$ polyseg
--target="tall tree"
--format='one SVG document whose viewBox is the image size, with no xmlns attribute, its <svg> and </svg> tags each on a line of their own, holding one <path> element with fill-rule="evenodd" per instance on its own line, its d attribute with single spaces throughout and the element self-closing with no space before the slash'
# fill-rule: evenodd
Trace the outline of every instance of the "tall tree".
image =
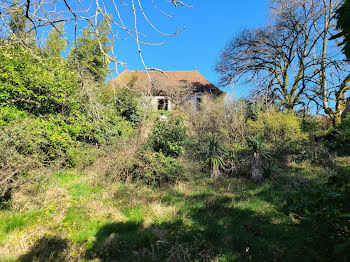
<svg viewBox="0 0 350 262">
<path fill-rule="evenodd" d="M 341 53 L 337 44 L 329 42 L 330 37 L 336 34 L 336 27 L 335 22 L 336 12 L 343 1 L 331 0 L 324 0 L 319 3 L 320 11 L 322 15 L 317 24 L 315 22 L 314 31 L 319 34 L 319 45 L 313 54 L 315 81 L 313 81 L 313 89 L 315 94 L 322 102 L 323 109 L 331 118 L 335 126 L 341 122 L 341 116 L 346 107 L 346 94 L 347 90 L 350 90 L 350 70 L 348 65 L 344 60 L 344 56 L 340 55 Z"/>
<path fill-rule="evenodd" d="M 29 45 L 35 47 L 37 43 L 35 42 L 34 32 L 29 30 L 29 23 L 26 13 L 25 5 L 18 0 L 14 0 L 12 5 L 10 7 L 9 14 L 9 18 L 6 22 L 7 26 L 10 30 L 10 34 L 6 38 L 11 40 L 15 44 L 20 44 Z"/>
<path fill-rule="evenodd" d="M 27 19 L 25 15 L 25 9 L 24 5 L 20 5 L 20 4 L 18 0 L 14 0 L 10 10 L 9 12 L 10 14 L 10 19 L 8 23 L 9 26 L 13 34 L 20 38 L 24 37 L 26 30 L 27 23 Z"/>
<path fill-rule="evenodd" d="M 217 63 L 216 70 L 221 76 L 221 84 L 228 85 L 232 82 L 239 81 L 244 77 L 246 82 L 258 83 L 258 92 L 268 93 L 270 99 L 279 100 L 286 108 L 292 108 L 300 102 L 299 95 L 295 92 L 299 87 L 299 82 L 302 80 L 300 74 L 291 75 L 294 73 L 294 65 L 299 63 L 298 59 L 295 55 L 297 40 L 296 36 L 290 36 L 283 31 L 279 30 L 275 27 L 266 27 L 243 31 L 230 41 L 221 54 L 219 62 Z"/>
<path fill-rule="evenodd" d="M 82 35 L 78 39 L 75 48 L 72 49 L 70 54 L 69 59 L 71 63 L 77 70 L 82 77 L 86 78 L 91 77 L 92 80 L 99 82 L 103 82 L 107 76 L 108 72 L 109 59 L 108 52 L 111 50 L 110 41 L 108 37 L 109 31 L 107 24 L 107 20 L 103 20 L 95 30 L 93 27 L 89 26 L 83 30 Z"/>
<path fill-rule="evenodd" d="M 248 82 L 257 83 L 258 91 L 266 93 L 271 99 L 280 101 L 287 108 L 291 109 L 300 104 L 305 102 L 306 81 L 305 81 L 307 69 L 311 67 L 309 56 L 315 45 L 315 37 L 311 29 L 316 21 L 320 18 L 313 1 L 301 1 L 295 0 L 291 1 L 279 0 L 275 0 L 271 2 L 270 14 L 271 12 L 271 22 L 266 27 L 249 30 L 245 30 L 239 34 L 229 42 L 222 52 L 216 67 L 217 72 L 221 75 L 221 83 L 226 85 L 233 81 L 237 81 L 243 78 Z"/>
<path fill-rule="evenodd" d="M 271 13 L 271 22 L 262 29 L 246 30 L 229 42 L 222 52 L 216 68 L 221 75 L 221 83 L 226 84 L 244 78 L 249 82 L 257 83 L 258 89 L 267 94 L 270 99 L 280 101 L 286 108 L 293 108 L 298 105 L 307 105 L 312 104 L 323 109 L 325 113 L 329 115 L 335 124 L 340 121 L 340 117 L 345 107 L 345 94 L 349 87 L 350 76 L 348 67 L 336 44 L 330 44 L 328 40 L 336 31 L 334 20 L 336 11 L 342 2 L 337 0 L 272 0 L 270 9 Z"/>
<path fill-rule="evenodd" d="M 61 56 L 62 50 L 63 52 L 67 45 L 67 38 L 63 36 L 64 28 L 64 24 L 63 23 L 59 24 L 54 29 L 53 27 L 51 31 L 49 34 L 47 40 L 46 38 L 45 46 L 43 50 L 46 55 L 52 58 L 59 59 L 57 58 L 62 58 Z"/>
</svg>

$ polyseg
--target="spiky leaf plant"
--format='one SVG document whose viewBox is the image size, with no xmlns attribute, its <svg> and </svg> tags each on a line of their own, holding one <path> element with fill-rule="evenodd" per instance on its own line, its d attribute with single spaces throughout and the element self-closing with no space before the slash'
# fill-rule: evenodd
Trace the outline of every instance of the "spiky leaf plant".
<svg viewBox="0 0 350 262">
<path fill-rule="evenodd" d="M 263 180 L 263 158 L 270 158 L 270 155 L 262 138 L 260 137 L 253 137 L 251 136 L 246 139 L 249 148 L 251 149 L 252 153 L 250 157 L 251 169 L 251 179 L 258 182 Z"/>
<path fill-rule="evenodd" d="M 206 150 L 206 156 L 207 160 L 210 164 L 211 170 L 211 178 L 216 179 L 220 176 L 221 172 L 219 170 L 224 168 L 224 160 L 223 156 L 224 150 L 221 146 L 219 141 L 216 135 L 210 134 L 208 137 L 208 146 Z"/>
</svg>

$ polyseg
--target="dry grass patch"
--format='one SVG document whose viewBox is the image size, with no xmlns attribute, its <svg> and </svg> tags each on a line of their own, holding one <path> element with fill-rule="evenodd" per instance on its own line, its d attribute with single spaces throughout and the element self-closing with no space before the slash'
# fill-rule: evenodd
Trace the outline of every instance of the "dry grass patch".
<svg viewBox="0 0 350 262">
<path fill-rule="evenodd" d="M 176 191 L 185 195 L 191 195 L 189 194 L 193 193 L 193 188 L 189 183 L 183 182 L 177 182 L 173 187 L 175 191 Z"/>
<path fill-rule="evenodd" d="M 31 210 L 44 207 L 53 203 L 57 206 L 65 206 L 65 203 L 69 202 L 70 198 L 67 190 L 58 186 L 53 185 L 49 186 L 42 190 L 38 190 L 38 186 L 39 185 L 35 184 L 28 183 L 23 185 L 17 190 L 13 192 L 12 196 L 11 205 L 13 209 L 25 211 L 26 210 Z"/>
<path fill-rule="evenodd" d="M 29 251 L 30 247 L 34 245 L 36 241 L 37 241 L 46 235 L 50 233 L 50 228 L 39 224 L 41 225 L 36 225 L 29 227 L 27 227 L 22 230 L 13 232 L 13 233 L 8 235 L 4 245 L 0 245 L 0 253 L 4 257 L 18 257 L 24 254 Z"/>
<path fill-rule="evenodd" d="M 88 212 L 88 213 L 92 214 L 97 217 L 108 217 L 115 222 L 125 222 L 128 220 L 127 219 L 118 209 L 110 207 L 104 204 L 102 201 L 98 200 L 92 200 L 88 202 L 87 201 L 86 206 L 85 206 Z"/>
<path fill-rule="evenodd" d="M 155 222 L 166 222 L 171 221 L 176 217 L 178 213 L 178 209 L 177 207 L 172 205 L 170 206 L 166 206 L 162 204 L 159 202 L 154 202 L 150 203 L 147 209 L 149 210 L 145 216 L 144 218 L 143 225 L 146 229 L 147 228 L 152 224 Z"/>
</svg>

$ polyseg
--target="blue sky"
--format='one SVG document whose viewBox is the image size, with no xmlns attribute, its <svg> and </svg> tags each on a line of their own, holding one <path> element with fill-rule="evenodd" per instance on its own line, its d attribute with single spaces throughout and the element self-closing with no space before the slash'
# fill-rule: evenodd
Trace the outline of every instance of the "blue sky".
<svg viewBox="0 0 350 262">
<path fill-rule="evenodd" d="M 155 2 L 175 16 L 171 19 L 162 15 L 153 8 L 152 1 L 142 1 L 145 3 L 143 8 L 154 25 L 166 32 L 174 32 L 177 26 L 181 29 L 185 24 L 186 28 L 182 33 L 169 37 L 161 36 L 153 31 L 142 18 L 139 12 L 138 21 L 140 30 L 148 36 L 141 40 L 152 42 L 165 40 L 166 42 L 160 46 L 143 46 L 142 51 L 145 61 L 148 67 L 155 67 L 164 70 L 192 70 L 196 67 L 207 79 L 216 84 L 219 78 L 214 69 L 217 60 L 221 50 L 229 39 L 242 29 L 262 25 L 268 20 L 267 8 L 268 0 L 219 0 L 215 1 L 211 0 L 200 0 L 186 1 L 193 5 L 193 8 L 185 8 L 183 7 L 173 8 L 164 0 L 159 0 Z M 121 40 L 116 44 L 116 49 L 120 60 L 127 63 L 127 70 L 144 69 L 138 55 L 136 44 L 133 40 Z M 120 12 L 126 16 L 125 22 L 132 26 L 133 22 L 128 14 L 130 6 Z M 246 92 L 236 91 L 237 96 L 242 96 Z"/>
</svg>

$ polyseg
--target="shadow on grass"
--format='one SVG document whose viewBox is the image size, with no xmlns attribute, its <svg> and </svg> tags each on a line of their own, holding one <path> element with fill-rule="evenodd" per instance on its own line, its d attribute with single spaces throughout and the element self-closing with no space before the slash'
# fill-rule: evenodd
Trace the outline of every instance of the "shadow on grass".
<svg viewBox="0 0 350 262">
<path fill-rule="evenodd" d="M 34 261 L 38 262 L 55 261 L 67 261 L 68 240 L 55 237 L 44 237 L 39 239 L 27 253 L 19 258 L 19 261 L 27 262 Z"/>
<path fill-rule="evenodd" d="M 155 223 L 146 226 L 142 221 L 130 221 L 122 223 L 110 223 L 103 226 L 96 235 L 96 240 L 86 254 L 86 259 L 99 259 L 106 262 L 111 261 L 212 261 L 286 261 L 287 250 L 295 246 L 291 238 L 295 233 L 294 228 L 286 223 L 280 224 L 273 224 L 271 216 L 262 214 L 246 209 L 240 209 L 232 206 L 232 198 L 210 194 L 200 194 L 186 199 L 185 206 L 178 218 L 170 222 Z"/>
</svg>

